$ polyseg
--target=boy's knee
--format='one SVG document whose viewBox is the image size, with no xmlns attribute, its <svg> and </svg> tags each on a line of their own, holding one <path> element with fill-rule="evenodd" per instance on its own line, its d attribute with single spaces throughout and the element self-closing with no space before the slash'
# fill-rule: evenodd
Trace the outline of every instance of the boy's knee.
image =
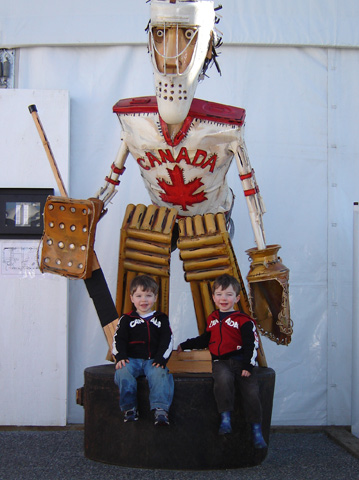
<svg viewBox="0 0 359 480">
<path fill-rule="evenodd" d="M 116 370 L 114 375 L 115 383 L 117 383 L 122 379 L 130 377 L 132 377 L 132 375 L 127 365 L 121 368 Z"/>
<path fill-rule="evenodd" d="M 172 377 L 172 376 L 167 369 L 159 368 L 155 368 L 151 369 L 147 376 L 148 381 L 152 383 L 153 384 L 166 384 L 171 381 Z"/>
<path fill-rule="evenodd" d="M 168 376 L 168 372 L 166 369 L 153 367 L 149 370 L 149 376 L 155 379 L 159 379 L 164 378 Z"/>
<path fill-rule="evenodd" d="M 223 369 L 223 370 L 215 372 L 213 375 L 213 377 L 215 384 L 220 385 L 225 385 L 232 384 L 234 381 L 233 375 L 229 372 Z"/>
</svg>

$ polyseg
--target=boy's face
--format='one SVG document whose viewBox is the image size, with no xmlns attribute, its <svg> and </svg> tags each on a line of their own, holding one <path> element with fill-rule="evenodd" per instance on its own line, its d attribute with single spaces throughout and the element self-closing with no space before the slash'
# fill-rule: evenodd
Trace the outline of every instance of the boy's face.
<svg viewBox="0 0 359 480">
<path fill-rule="evenodd" d="M 234 304 L 239 301 L 240 295 L 236 295 L 235 291 L 231 285 L 225 289 L 223 289 L 220 287 L 215 290 L 213 296 L 213 300 L 217 308 L 222 312 L 229 312 L 234 310 Z"/>
<path fill-rule="evenodd" d="M 130 295 L 131 300 L 140 316 L 145 316 L 149 313 L 153 311 L 153 307 L 157 299 L 157 295 L 155 295 L 152 291 L 148 290 L 144 290 L 140 287 L 137 288 L 132 295 Z"/>
</svg>

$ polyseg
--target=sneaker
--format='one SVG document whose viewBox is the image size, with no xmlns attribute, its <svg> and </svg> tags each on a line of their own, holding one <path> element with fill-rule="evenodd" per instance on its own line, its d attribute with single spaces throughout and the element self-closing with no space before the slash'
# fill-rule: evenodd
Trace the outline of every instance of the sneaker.
<svg viewBox="0 0 359 480">
<path fill-rule="evenodd" d="M 169 424 L 168 412 L 161 408 L 157 408 L 155 409 L 154 418 L 155 416 L 154 425 L 157 426 L 168 426 Z"/>
<path fill-rule="evenodd" d="M 218 433 L 220 435 L 226 435 L 232 433 L 231 420 L 231 412 L 229 411 L 225 411 L 220 414 L 221 416 L 221 422 Z"/>
<path fill-rule="evenodd" d="M 251 425 L 252 429 L 252 434 L 254 447 L 257 449 L 267 448 L 267 445 L 262 435 L 261 424 L 259 423 L 254 423 Z"/>
<path fill-rule="evenodd" d="M 138 412 L 136 408 L 133 408 L 133 409 L 125 411 L 124 416 L 124 423 L 136 421 L 138 420 Z"/>
</svg>

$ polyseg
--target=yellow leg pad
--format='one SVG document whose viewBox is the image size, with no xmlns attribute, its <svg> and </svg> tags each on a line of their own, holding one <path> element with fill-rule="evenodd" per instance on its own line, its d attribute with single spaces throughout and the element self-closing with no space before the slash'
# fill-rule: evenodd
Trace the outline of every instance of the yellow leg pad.
<svg viewBox="0 0 359 480">
<path fill-rule="evenodd" d="M 112 322 L 106 325 L 103 330 L 104 330 L 105 336 L 109 346 L 109 348 L 112 348 L 113 339 L 116 329 L 118 322 L 118 320 L 117 319 Z"/>
<path fill-rule="evenodd" d="M 133 309 L 130 299 L 129 285 L 134 277 L 141 274 L 151 275 L 159 285 L 159 293 L 156 308 L 168 314 L 169 298 L 169 290 L 168 286 L 170 270 L 171 238 L 177 214 L 176 210 L 163 207 L 136 205 L 129 204 L 126 210 L 121 232 L 116 301 L 116 307 L 119 312 L 125 312 Z"/>
<path fill-rule="evenodd" d="M 189 217 L 179 220 L 179 239 L 177 244 L 180 251 L 180 257 L 183 261 L 186 281 L 190 282 L 195 308 L 199 333 L 203 333 L 206 323 L 206 318 L 215 308 L 212 296 L 212 286 L 214 279 L 220 275 L 227 273 L 237 278 L 241 286 L 241 293 L 237 308 L 247 314 L 252 316 L 251 310 L 246 290 L 227 230 L 224 214 L 219 213 L 215 215 L 209 214 L 202 216 Z M 261 342 L 258 352 L 258 361 L 261 366 L 267 366 Z"/>
<path fill-rule="evenodd" d="M 103 329 L 109 348 L 108 352 L 106 356 L 106 360 L 110 361 L 114 361 L 114 358 L 112 354 L 112 349 L 113 337 L 115 333 L 118 322 L 118 320 L 117 319 L 112 322 L 111 323 L 106 325 Z"/>
<path fill-rule="evenodd" d="M 215 214 L 208 214 L 201 216 L 189 217 L 179 220 L 179 239 L 177 244 L 180 251 L 180 256 L 183 261 L 183 267 L 185 272 L 185 279 L 189 282 L 206 282 L 211 284 L 216 277 L 222 274 L 227 273 L 236 277 L 239 281 L 241 285 L 241 297 L 239 307 L 244 313 L 251 314 L 249 302 L 243 281 L 233 250 L 229 236 L 225 226 L 225 219 L 223 213 Z M 203 324 L 202 319 L 199 323 Z"/>
</svg>

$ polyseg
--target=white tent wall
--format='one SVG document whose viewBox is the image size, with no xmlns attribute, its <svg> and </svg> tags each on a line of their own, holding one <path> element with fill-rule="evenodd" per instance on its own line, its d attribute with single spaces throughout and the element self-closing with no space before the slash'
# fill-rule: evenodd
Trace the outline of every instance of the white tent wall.
<svg viewBox="0 0 359 480">
<path fill-rule="evenodd" d="M 345 51 L 329 50 L 328 54 L 328 416 L 335 425 L 346 411 L 350 415 L 350 404 L 340 377 L 348 366 L 347 373 L 350 372 L 351 357 L 352 313 L 352 293 L 353 258 L 352 239 L 353 202 L 357 201 L 358 193 L 357 181 L 359 172 L 359 142 L 357 132 L 356 117 L 359 111 L 358 86 L 355 78 L 359 72 L 359 57 L 357 51 Z M 342 336 L 338 335 L 339 329 L 346 333 Z"/>
<path fill-rule="evenodd" d="M 0 42 L 5 47 L 18 47 L 36 45 L 100 45 L 137 44 L 143 41 L 138 29 L 146 26 L 148 19 L 148 7 L 143 0 L 104 0 L 100 2 L 93 0 L 64 0 L 56 5 L 42 0 L 14 0 L 10 2 L 3 2 L 0 6 Z M 224 34 L 227 43 L 245 45 L 293 45 L 351 47 L 359 44 L 359 31 L 355 28 L 359 19 L 359 3 L 355 0 L 302 0 L 298 3 L 294 0 L 227 0 L 213 3 L 223 5 L 223 20 L 220 25 L 220 29 Z"/>
<path fill-rule="evenodd" d="M 197 97 L 242 107 L 247 111 L 246 140 L 250 156 L 267 209 L 264 219 L 268 243 L 280 243 L 283 263 L 290 268 L 290 295 L 294 334 L 290 347 L 278 346 L 263 337 L 263 343 L 268 362 L 277 374 L 273 414 L 273 425 L 311 425 L 350 424 L 351 406 L 352 242 L 352 204 L 359 199 L 357 189 L 359 145 L 356 123 L 358 109 L 359 43 L 354 25 L 359 9 L 356 1 L 332 2 L 259 2 L 233 1 L 224 2 L 223 20 L 218 27 L 226 34 L 220 56 L 221 78 L 212 67 L 210 75 L 198 88 Z M 95 8 L 94 2 L 76 2 L 73 9 L 78 28 L 62 29 L 54 26 L 65 10 L 57 12 L 45 2 L 42 18 L 33 7 L 31 15 L 25 2 L 17 0 L 15 14 L 1 23 L 2 45 L 11 47 L 25 45 L 17 50 L 17 88 L 68 90 L 71 104 L 70 195 L 76 198 L 87 198 L 95 194 L 108 171 L 120 144 L 120 125 L 111 108 L 118 99 L 153 94 L 152 75 L 143 32 L 147 19 L 145 2 L 105 2 Z M 68 423 L 83 422 L 83 408 L 75 404 L 75 389 L 83 385 L 83 370 L 88 366 L 105 363 L 107 348 L 101 327 L 82 281 L 70 281 L 69 320 L 69 374 Z M 119 231 L 127 203 L 149 203 L 149 197 L 142 184 L 136 163 L 129 157 L 126 172 L 108 213 L 100 222 L 96 239 L 96 251 L 113 295 L 115 290 Z M 190 292 L 182 277 L 182 267 L 175 253 L 172 262 L 170 316 L 177 343 L 197 333 Z M 236 169 L 233 164 L 228 178 L 237 198 L 232 217 L 237 225 L 233 242 L 243 275 L 247 274 L 249 264 L 245 250 L 255 245 Z M 28 25 L 44 25 L 50 18 L 54 27 L 48 31 L 43 27 L 41 39 L 30 33 Z M 82 25 L 96 19 L 93 46 Z M 115 17 L 119 41 L 109 38 Z M 295 18 L 298 22 L 298 29 L 289 29 Z M 133 21 L 138 11 L 138 22 Z"/>
</svg>

